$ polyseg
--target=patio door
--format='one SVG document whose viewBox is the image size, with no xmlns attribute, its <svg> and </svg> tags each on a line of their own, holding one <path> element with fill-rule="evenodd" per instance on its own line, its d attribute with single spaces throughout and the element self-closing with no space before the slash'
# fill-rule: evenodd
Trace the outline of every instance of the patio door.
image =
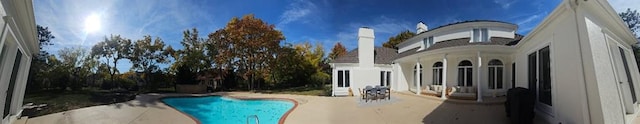
<svg viewBox="0 0 640 124">
<path fill-rule="evenodd" d="M 638 100 L 636 94 L 633 77 L 632 77 L 628 62 L 631 61 L 629 57 L 630 56 L 632 57 L 633 54 L 629 54 L 631 50 L 618 44 L 614 42 L 608 42 L 612 45 L 610 47 L 613 65 L 615 70 L 615 74 L 617 79 L 618 92 L 622 99 L 621 98 L 623 104 L 625 113 L 627 114 L 631 114 L 635 113 L 636 107 Z M 612 39 L 608 39 L 609 41 L 613 41 Z"/>
<path fill-rule="evenodd" d="M 550 56 L 550 52 L 549 46 L 545 47 L 528 55 L 528 70 L 529 88 L 532 93 L 535 94 L 536 100 L 536 108 L 548 114 L 552 114 L 552 106 L 553 104 L 552 99 L 551 64 Z"/>
<path fill-rule="evenodd" d="M 6 92 L 7 96 L 6 94 L 3 116 L 4 117 L 5 117 L 10 114 L 9 113 L 11 109 L 11 105 L 13 97 L 14 90 L 16 82 L 16 80 L 19 70 L 21 63 L 22 54 L 19 49 L 17 51 L 14 63 L 12 70 L 8 88 Z"/>
</svg>

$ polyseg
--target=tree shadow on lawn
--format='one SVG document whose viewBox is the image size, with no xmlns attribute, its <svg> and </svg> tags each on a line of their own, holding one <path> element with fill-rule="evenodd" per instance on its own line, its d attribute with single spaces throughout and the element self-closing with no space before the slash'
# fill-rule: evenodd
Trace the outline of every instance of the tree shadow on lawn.
<svg viewBox="0 0 640 124">
<path fill-rule="evenodd" d="M 430 113 L 424 117 L 422 122 L 425 124 L 464 124 L 475 123 L 498 124 L 506 124 L 510 122 L 506 116 L 505 108 L 503 103 L 484 104 L 474 103 L 465 103 L 468 102 L 474 102 L 475 100 L 466 101 L 463 103 L 458 100 L 448 100 L 448 99 L 444 101 Z"/>
</svg>

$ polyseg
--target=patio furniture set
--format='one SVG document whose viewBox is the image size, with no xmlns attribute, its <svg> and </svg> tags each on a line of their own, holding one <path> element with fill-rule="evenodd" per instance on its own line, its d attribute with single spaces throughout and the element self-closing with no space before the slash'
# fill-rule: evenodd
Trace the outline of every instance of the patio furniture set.
<svg viewBox="0 0 640 124">
<path fill-rule="evenodd" d="M 361 95 L 365 102 L 382 99 L 385 99 L 390 100 L 391 95 L 390 93 L 390 89 L 389 87 L 377 85 L 378 86 L 373 87 L 371 86 L 367 86 L 362 90 L 360 91 L 362 95 Z"/>
</svg>

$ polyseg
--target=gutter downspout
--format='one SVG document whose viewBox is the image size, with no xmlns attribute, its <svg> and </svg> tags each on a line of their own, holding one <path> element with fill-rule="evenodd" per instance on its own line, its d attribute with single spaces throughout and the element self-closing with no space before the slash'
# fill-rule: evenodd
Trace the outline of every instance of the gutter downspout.
<svg viewBox="0 0 640 124">
<path fill-rule="evenodd" d="M 577 10 L 577 6 L 578 8 L 580 0 L 575 0 L 573 5 L 570 1 L 569 4 L 572 6 L 570 6 L 573 11 L 574 15 L 574 18 L 576 22 L 575 24 L 576 28 L 576 32 L 578 37 L 578 49 L 580 50 L 579 55 L 580 53 L 580 58 L 583 62 L 584 61 L 584 57 L 581 41 L 580 43 L 581 35 L 579 25 L 577 22 L 579 18 L 578 15 Z M 594 121 L 590 119 L 592 118 L 591 111 L 589 105 L 590 105 L 589 101 L 589 95 L 586 79 L 587 81 L 586 77 L 587 75 L 584 70 L 585 70 L 585 65 L 581 62 L 583 79 L 584 83 L 584 90 L 587 95 L 585 97 L 587 108 L 586 106 L 588 117 L 589 123 L 593 122 Z"/>
</svg>

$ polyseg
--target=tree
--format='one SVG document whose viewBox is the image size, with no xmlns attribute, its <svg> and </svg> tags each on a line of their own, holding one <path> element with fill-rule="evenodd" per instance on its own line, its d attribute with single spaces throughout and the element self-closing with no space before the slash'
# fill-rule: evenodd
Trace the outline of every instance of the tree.
<svg viewBox="0 0 640 124">
<path fill-rule="evenodd" d="M 383 45 L 383 47 L 391 48 L 396 49 L 398 49 L 397 44 L 398 44 L 416 35 L 415 33 L 411 32 L 408 30 L 401 32 L 397 35 L 389 38 Z"/>
<path fill-rule="evenodd" d="M 51 34 L 53 33 L 49 31 L 48 27 L 44 27 L 39 25 L 36 26 L 37 30 L 37 37 L 39 45 L 39 52 L 34 55 L 33 54 L 31 65 L 29 72 L 29 77 L 28 81 L 27 86 L 30 89 L 26 91 L 36 91 L 40 90 L 44 88 L 45 84 L 48 79 L 49 75 L 48 75 L 51 69 L 47 67 L 47 58 L 49 57 L 49 53 L 42 48 L 52 45 L 51 40 L 55 39 L 55 36 Z"/>
<path fill-rule="evenodd" d="M 105 37 L 104 41 L 98 43 L 92 47 L 91 52 L 91 56 L 99 58 L 105 58 L 106 60 L 107 66 L 109 69 L 110 73 L 111 83 L 114 83 L 115 74 L 120 72 L 117 68 L 117 62 L 120 60 L 129 58 L 131 54 L 132 49 L 131 40 L 129 39 L 123 38 L 118 35 L 112 35 L 109 38 Z M 113 66 L 108 65 L 111 61 L 113 64 Z"/>
<path fill-rule="evenodd" d="M 183 33 L 183 40 L 180 42 L 184 48 L 181 50 L 173 50 L 173 48 L 168 50 L 171 56 L 177 61 L 171 65 L 172 70 L 176 70 L 178 67 L 183 66 L 189 67 L 191 71 L 198 72 L 208 69 L 210 66 L 210 61 L 207 59 L 205 59 L 204 39 L 200 38 L 198 34 L 198 29 L 194 28 L 190 30 L 185 30 Z"/>
<path fill-rule="evenodd" d="M 313 47 L 309 42 L 305 42 L 307 43 L 297 45 L 295 50 L 299 52 L 298 53 L 302 55 L 305 61 L 303 62 L 309 65 L 308 69 L 310 69 L 310 77 L 308 80 L 309 84 L 315 86 L 320 86 L 326 82 L 330 79 L 330 75 L 324 72 L 323 70 L 323 66 L 326 65 L 326 60 L 324 57 L 324 50 L 322 45 L 320 44 L 316 44 L 314 49 Z"/>
<path fill-rule="evenodd" d="M 205 46 L 207 50 L 206 55 L 211 62 L 213 68 L 220 78 L 218 81 L 223 81 L 229 75 L 234 75 L 229 73 L 230 72 L 232 73 L 234 69 L 233 63 L 234 51 L 233 47 L 233 43 L 226 38 L 228 33 L 223 29 L 221 29 L 209 34 Z M 223 88 L 230 88 L 235 86 L 235 81 L 228 81 L 223 84 Z"/>
<path fill-rule="evenodd" d="M 82 86 L 83 83 L 90 74 L 90 67 L 87 67 L 92 63 L 85 64 L 86 58 L 91 55 L 86 54 L 88 50 L 78 47 L 70 47 L 72 48 L 67 47 L 67 48 L 60 49 L 58 53 L 61 59 L 61 63 L 57 68 L 61 69 L 62 72 L 56 74 L 62 74 L 67 75 L 66 79 L 70 82 L 65 86 L 70 86 L 72 90 L 79 90 Z M 83 68 L 83 64 L 87 68 Z M 92 59 L 87 61 L 92 62 Z"/>
<path fill-rule="evenodd" d="M 629 7 L 626 12 L 623 12 L 618 14 L 627 25 L 630 30 L 636 37 L 636 39 L 640 40 L 640 36 L 637 34 L 640 29 L 640 14 L 635 10 L 631 11 L 631 10 Z M 636 61 L 636 63 L 639 67 L 640 65 L 640 47 L 637 46 L 637 42 L 636 41 L 636 45 L 632 45 L 632 47 Z"/>
<path fill-rule="evenodd" d="M 640 36 L 638 36 L 637 32 L 640 31 L 640 13 L 637 12 L 637 10 L 633 10 L 633 12 L 629 7 L 626 11 L 618 14 L 627 25 L 630 30 L 634 35 L 638 39 L 640 39 Z"/>
<path fill-rule="evenodd" d="M 168 57 L 168 53 L 164 52 L 165 46 L 164 42 L 159 38 L 155 38 L 152 43 L 152 37 L 148 35 L 141 39 L 142 40 L 137 40 L 134 44 L 132 55 L 129 58 L 133 64 L 132 69 L 133 70 L 144 72 L 142 79 L 145 85 L 147 85 L 149 89 L 155 89 L 155 85 L 149 84 L 152 82 L 149 82 L 152 70 L 156 72 L 160 70 L 157 64 L 164 63 L 169 63 Z"/>
<path fill-rule="evenodd" d="M 264 22 L 260 19 L 256 18 L 251 14 L 238 18 L 234 17 L 231 21 L 229 21 L 224 29 L 223 29 L 225 33 L 224 38 L 232 43 L 234 65 L 242 76 L 243 78 L 251 80 L 247 86 L 249 90 L 255 90 L 254 83 L 255 76 L 260 76 L 260 73 L 268 73 L 270 63 L 274 60 L 274 56 L 280 47 L 279 45 L 285 38 L 281 32 L 275 29 L 275 25 Z"/>
<path fill-rule="evenodd" d="M 346 48 L 339 42 L 337 42 L 332 49 L 331 52 L 328 56 L 329 60 L 332 61 L 336 59 L 341 56 L 345 55 L 347 52 Z"/>
<path fill-rule="evenodd" d="M 306 63 L 304 58 L 293 45 L 289 44 L 285 44 L 278 52 L 276 55 L 276 61 L 271 65 L 272 71 L 270 75 L 266 77 L 266 78 L 269 83 L 278 87 L 283 87 L 300 86 L 304 84 L 311 75 L 312 71 L 309 64 Z"/>
</svg>

